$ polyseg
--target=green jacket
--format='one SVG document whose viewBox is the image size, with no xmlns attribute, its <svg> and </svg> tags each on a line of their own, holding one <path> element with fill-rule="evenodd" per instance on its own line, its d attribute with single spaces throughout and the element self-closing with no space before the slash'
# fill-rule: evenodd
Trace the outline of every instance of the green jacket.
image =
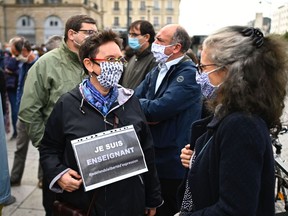
<svg viewBox="0 0 288 216">
<path fill-rule="evenodd" d="M 38 148 L 44 132 L 45 124 L 56 102 L 61 95 L 69 91 L 82 81 L 85 76 L 84 71 L 80 63 L 77 53 L 71 52 L 63 40 L 61 46 L 43 55 L 39 59 L 30 69 L 24 86 L 24 90 L 20 105 L 19 114 L 19 119 L 26 123 L 26 128 L 33 145 Z"/>
</svg>

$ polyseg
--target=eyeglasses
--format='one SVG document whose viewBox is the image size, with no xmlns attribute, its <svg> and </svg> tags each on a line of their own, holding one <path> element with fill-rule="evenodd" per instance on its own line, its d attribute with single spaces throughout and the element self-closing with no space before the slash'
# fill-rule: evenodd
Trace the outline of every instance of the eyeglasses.
<svg viewBox="0 0 288 216">
<path fill-rule="evenodd" d="M 93 30 L 80 30 L 82 29 L 78 30 L 78 32 L 84 32 L 85 35 L 90 35 L 97 34 L 97 31 Z"/>
<path fill-rule="evenodd" d="M 205 67 L 210 66 L 217 66 L 217 64 L 209 64 L 205 65 L 200 63 L 201 64 L 196 64 L 197 71 L 200 75 L 202 73 L 205 68 Z"/>
<path fill-rule="evenodd" d="M 123 64 L 127 63 L 127 60 L 123 57 L 117 58 L 113 57 L 110 57 L 102 59 L 96 58 L 90 58 L 90 60 L 98 61 L 111 62 L 118 62 Z M 96 61 L 95 63 L 99 65 Z"/>
<path fill-rule="evenodd" d="M 132 33 L 128 33 L 129 37 L 137 37 L 141 35 L 142 34 Z"/>
</svg>

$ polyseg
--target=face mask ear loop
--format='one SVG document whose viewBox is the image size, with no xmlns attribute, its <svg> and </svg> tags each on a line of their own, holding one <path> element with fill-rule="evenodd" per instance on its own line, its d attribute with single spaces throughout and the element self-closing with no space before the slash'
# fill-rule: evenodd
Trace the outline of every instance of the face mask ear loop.
<svg viewBox="0 0 288 216">
<path fill-rule="evenodd" d="M 82 114 L 85 115 L 85 112 L 82 107 L 83 107 L 84 99 L 85 98 L 82 98 L 81 103 L 79 109 Z"/>
<path fill-rule="evenodd" d="M 90 77 L 94 77 L 93 76 L 97 77 L 98 75 L 93 71 L 92 70 Z"/>
</svg>

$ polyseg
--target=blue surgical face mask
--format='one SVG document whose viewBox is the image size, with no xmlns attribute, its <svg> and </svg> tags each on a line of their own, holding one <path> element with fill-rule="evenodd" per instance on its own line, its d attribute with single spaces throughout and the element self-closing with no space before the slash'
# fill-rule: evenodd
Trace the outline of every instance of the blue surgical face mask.
<svg viewBox="0 0 288 216">
<path fill-rule="evenodd" d="M 141 45 L 138 38 L 136 36 L 135 38 L 129 37 L 128 40 L 128 44 L 133 50 L 137 50 L 140 49 Z"/>
<path fill-rule="evenodd" d="M 200 73 L 197 72 L 196 75 L 196 81 L 201 87 L 201 91 L 204 97 L 208 99 L 214 98 L 216 96 L 215 92 L 217 89 L 222 83 L 218 84 L 220 85 L 215 86 L 210 82 L 209 75 L 210 74 L 217 71 L 218 70 L 222 68 L 223 67 L 219 67 L 209 72 L 204 72 L 204 71 Z"/>
</svg>

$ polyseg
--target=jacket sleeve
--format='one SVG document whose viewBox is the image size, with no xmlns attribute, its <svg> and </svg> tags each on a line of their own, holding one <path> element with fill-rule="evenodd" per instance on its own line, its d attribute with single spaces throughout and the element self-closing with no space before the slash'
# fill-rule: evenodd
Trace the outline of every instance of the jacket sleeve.
<svg viewBox="0 0 288 216">
<path fill-rule="evenodd" d="M 148 86 L 149 88 L 151 76 L 151 74 L 154 72 L 150 71 L 145 77 L 145 79 L 135 88 L 134 93 L 138 98 L 144 98 L 146 94 L 147 90 Z"/>
<path fill-rule="evenodd" d="M 160 184 L 155 164 L 155 155 L 152 135 L 146 121 L 144 114 L 141 109 L 139 102 L 137 102 L 138 106 L 137 107 L 139 116 L 143 119 L 142 124 L 142 129 L 140 135 L 140 140 L 142 149 L 145 155 L 145 159 L 147 166 L 148 170 L 149 171 L 143 174 L 145 186 L 146 207 L 149 208 L 153 208 L 161 206 L 163 202 L 163 200 L 161 196 L 161 191 Z"/>
<path fill-rule="evenodd" d="M 40 162 L 48 182 L 51 183 L 55 177 L 67 169 L 68 167 L 64 165 L 62 161 L 64 156 L 65 146 L 66 145 L 63 130 L 64 125 L 63 122 L 63 107 L 60 99 L 56 104 L 50 116 L 47 121 L 43 138 L 39 147 L 40 157 Z"/>
<path fill-rule="evenodd" d="M 153 122 L 158 122 L 163 120 L 168 119 L 178 114 L 197 103 L 198 104 L 200 100 L 201 95 L 200 86 L 196 83 L 195 76 L 195 70 L 192 66 L 187 68 L 187 67 L 180 68 L 176 76 L 171 79 L 168 84 L 163 94 L 152 99 L 146 98 L 143 91 L 151 91 L 151 88 L 147 89 L 149 84 L 146 80 L 142 82 L 139 88 L 139 92 L 136 91 L 138 97 L 145 115 L 148 121 Z M 154 79 L 153 82 L 157 82 Z"/>
<path fill-rule="evenodd" d="M 40 142 L 42 138 L 44 131 L 45 121 L 44 116 L 41 110 L 47 105 L 49 97 L 49 87 L 46 82 L 44 85 L 44 80 L 43 76 L 47 76 L 47 70 L 46 65 L 43 61 L 39 60 L 30 68 L 27 76 L 24 87 L 23 96 L 22 96 L 18 115 L 19 119 L 23 121 L 26 125 L 27 130 L 29 137 L 32 141 L 32 143 L 35 147 L 39 147 Z"/>
</svg>

